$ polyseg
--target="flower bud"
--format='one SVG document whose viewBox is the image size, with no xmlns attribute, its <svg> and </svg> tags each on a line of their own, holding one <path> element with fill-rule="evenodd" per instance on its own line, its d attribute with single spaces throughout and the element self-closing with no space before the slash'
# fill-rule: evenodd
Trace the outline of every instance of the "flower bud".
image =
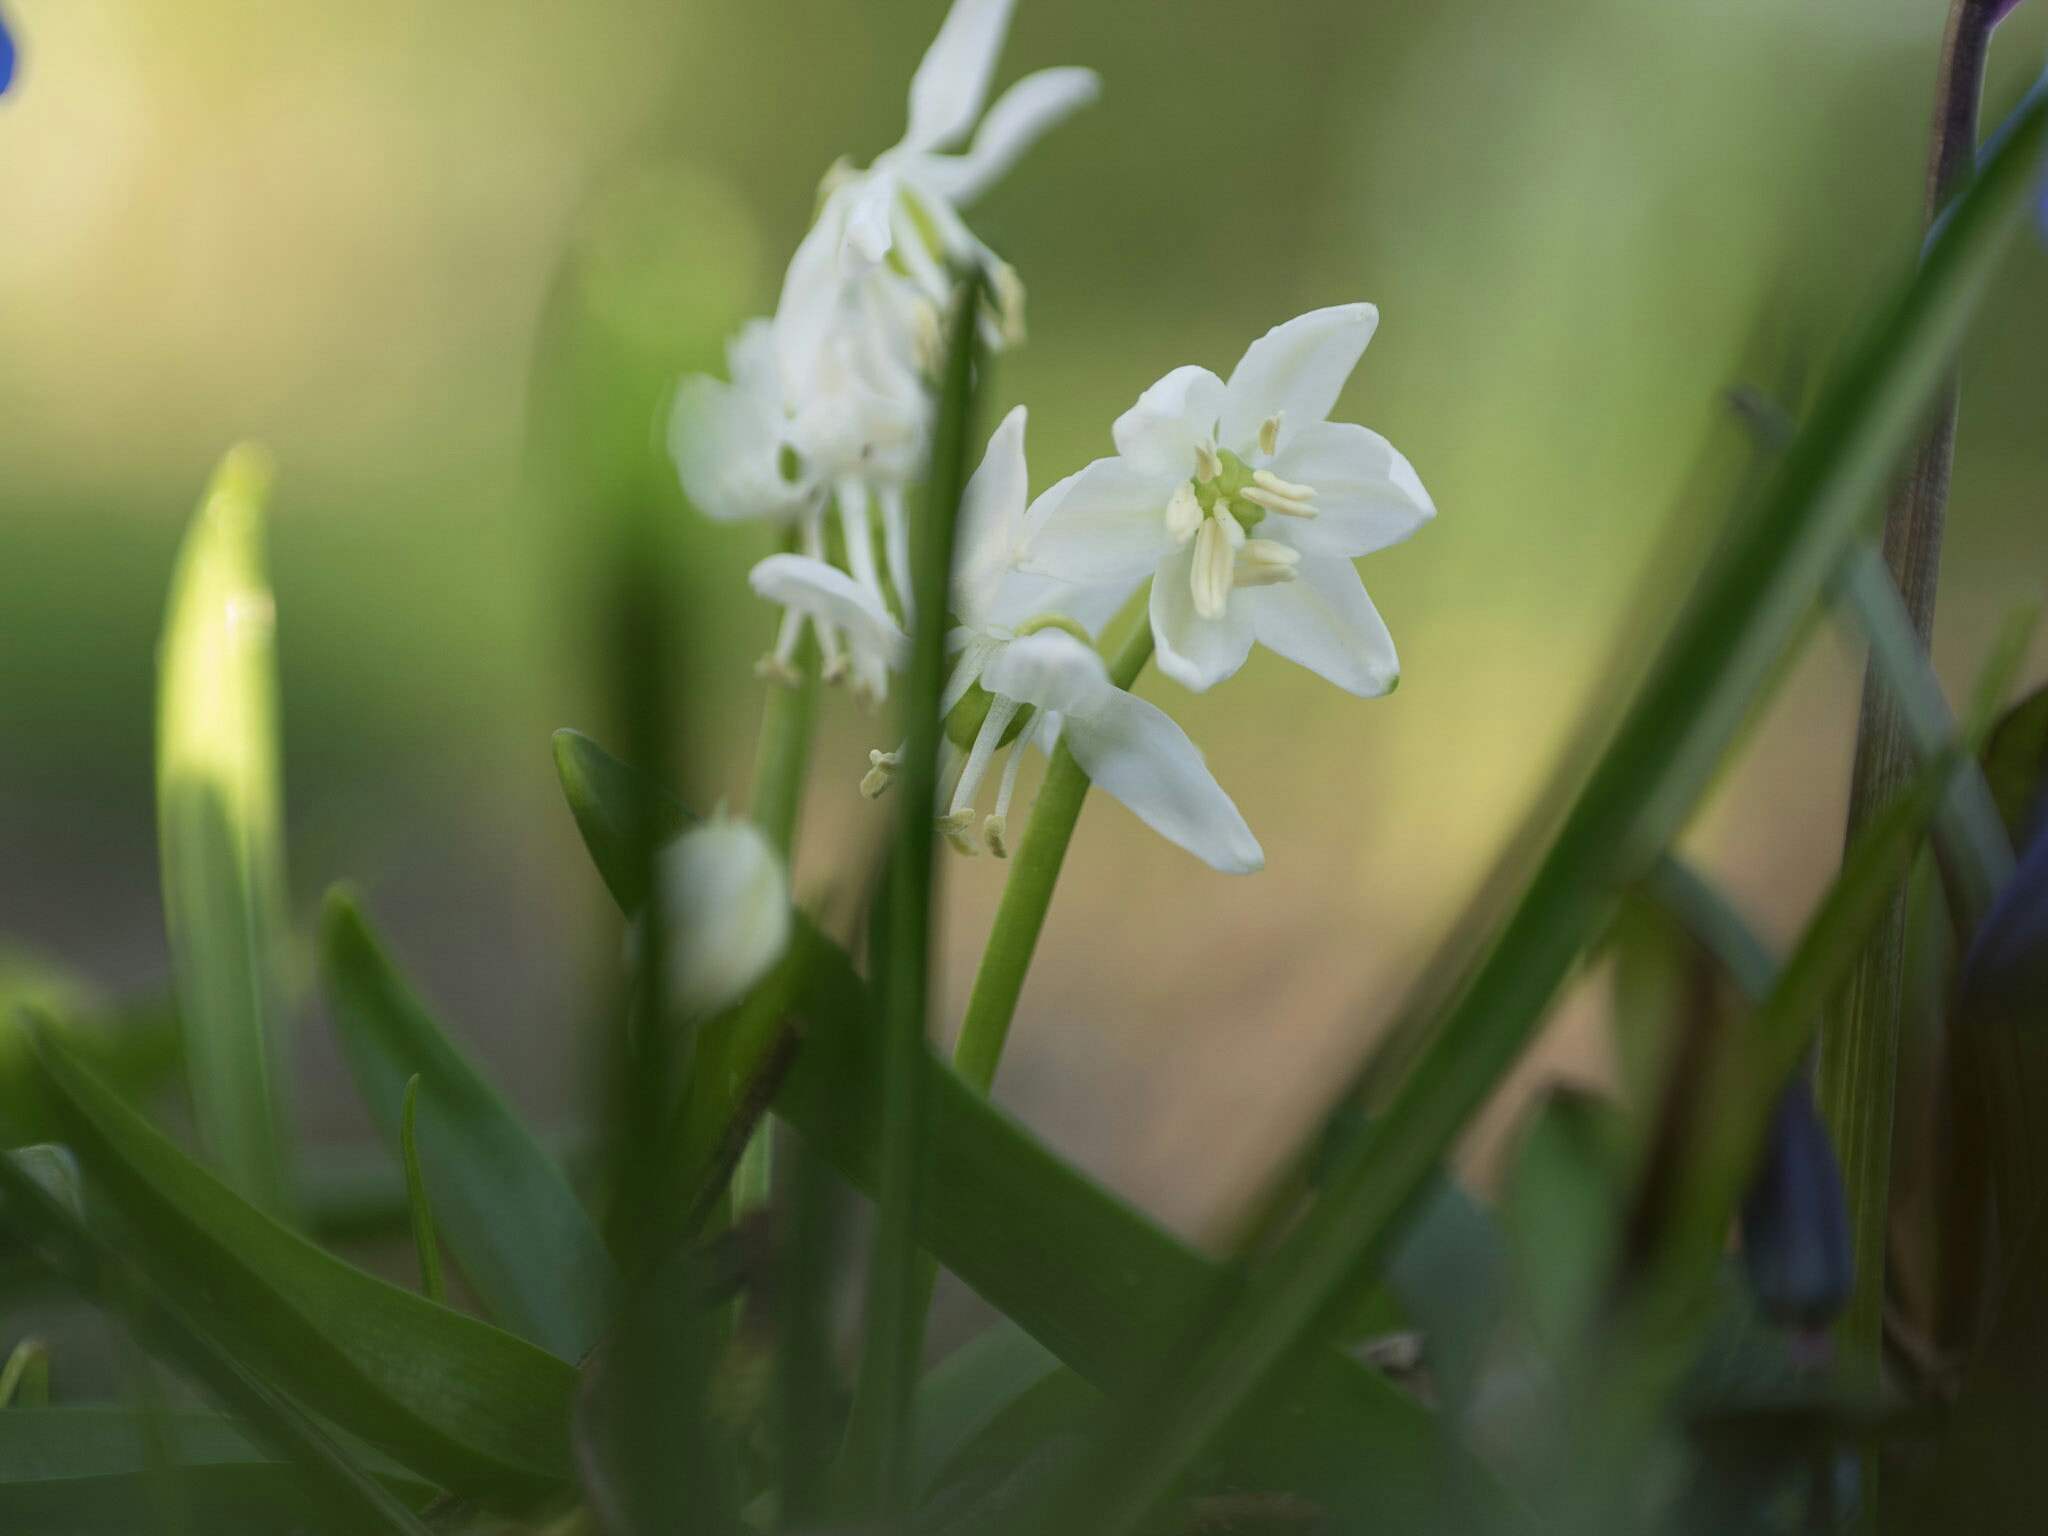
<svg viewBox="0 0 2048 1536">
<path fill-rule="evenodd" d="M 1741 1207 L 1740 1224 L 1745 1271 L 1758 1310 L 1771 1321 L 1786 1328 L 1817 1329 L 1825 1326 L 1846 1304 L 1853 1290 L 1854 1265 L 1843 1182 L 1830 1139 L 1817 1113 L 1808 1079 L 1797 1073 L 1781 1094 L 1771 1118 L 1763 1159 Z"/>
<path fill-rule="evenodd" d="M 681 834 L 661 854 L 661 874 L 668 939 L 667 961 L 671 1002 L 680 1018 L 691 1021 L 717 1013 L 740 999 L 776 964 L 788 946 L 791 928 L 788 884 L 783 860 L 764 833 L 751 822 L 720 817 Z"/>
</svg>

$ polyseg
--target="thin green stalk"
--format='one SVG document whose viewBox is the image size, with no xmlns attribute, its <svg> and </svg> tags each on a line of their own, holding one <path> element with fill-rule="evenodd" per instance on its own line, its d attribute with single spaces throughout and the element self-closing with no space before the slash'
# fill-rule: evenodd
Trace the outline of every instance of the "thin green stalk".
<svg viewBox="0 0 2048 1536">
<path fill-rule="evenodd" d="M 985 1093 L 991 1086 L 1061 868 L 1089 786 L 1087 776 L 1063 741 L 1053 754 L 1005 886 L 969 1000 L 954 1053 L 954 1066 L 966 1080 Z M 1130 689 L 1154 653 L 1151 625 L 1141 616 L 1137 627 L 1118 652 L 1110 667 L 1112 681 L 1118 688 Z"/>
<path fill-rule="evenodd" d="M 1837 1346 L 1853 1369 L 1876 1373 L 1880 1348 L 1884 1286 L 1883 1233 L 1888 1203 L 1892 1105 L 1905 954 L 1905 889 L 1901 880 L 1841 1003 L 1822 1029 L 1816 1084 L 1818 1107 L 1835 1135 L 1845 1178 L 1858 1263 L 1855 1297 L 1836 1330 Z M 1930 640 L 1958 403 L 1957 381 L 1952 370 L 1938 393 L 1927 436 L 1886 506 L 1883 552 L 1920 641 Z M 2001 0 L 1953 0 L 1940 61 L 1927 177 L 1926 218 L 1932 226 L 1967 181 L 1977 154 L 1978 111 L 1989 40 Z M 1875 656 L 1865 674 L 1845 845 L 1852 845 L 1878 812 L 1912 777 L 1916 757 L 1901 711 Z"/>
</svg>

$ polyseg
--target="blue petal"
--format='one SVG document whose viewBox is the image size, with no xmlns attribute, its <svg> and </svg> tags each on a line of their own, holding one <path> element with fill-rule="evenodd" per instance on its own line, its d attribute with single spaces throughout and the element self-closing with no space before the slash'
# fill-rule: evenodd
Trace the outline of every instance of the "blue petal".
<svg viewBox="0 0 2048 1536">
<path fill-rule="evenodd" d="M 1773 1114 L 1763 1161 L 1742 1206 L 1740 1222 L 1745 1270 L 1759 1311 L 1781 1326 L 1809 1329 L 1825 1326 L 1846 1304 L 1853 1290 L 1854 1265 L 1844 1187 L 1830 1138 L 1818 1115 L 1808 1080 L 1801 1072 L 1785 1087 Z"/>
<path fill-rule="evenodd" d="M 11 83 L 15 72 L 16 50 L 12 36 L 6 25 L 4 17 L 0 17 L 0 94 L 4 94 Z"/>
<path fill-rule="evenodd" d="M 1998 895 L 1973 938 L 1961 971 L 1961 1007 L 1966 1016 L 1978 1022 L 2018 1025 L 2039 1021 L 2048 995 L 2048 814 L 2037 817 L 2013 874 Z"/>
</svg>

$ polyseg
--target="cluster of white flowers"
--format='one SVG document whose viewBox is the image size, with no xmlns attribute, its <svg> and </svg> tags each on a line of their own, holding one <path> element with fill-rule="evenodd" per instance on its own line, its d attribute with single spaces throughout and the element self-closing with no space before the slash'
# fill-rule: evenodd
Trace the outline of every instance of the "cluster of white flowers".
<svg viewBox="0 0 2048 1536">
<path fill-rule="evenodd" d="M 999 425 L 962 501 L 948 617 L 954 668 L 942 699 L 951 783 L 939 822 L 954 847 L 971 854 L 979 786 L 1007 751 L 981 840 L 999 857 L 1007 853 L 1009 808 L 1024 749 L 1065 742 L 1089 777 L 1170 840 L 1227 873 L 1262 868 L 1261 848 L 1187 736 L 1163 712 L 1113 685 L 1093 637 L 1150 575 L 1150 621 L 1161 671 L 1196 692 L 1232 676 L 1257 641 L 1362 697 L 1388 693 L 1399 677 L 1395 649 L 1352 560 L 1405 539 L 1435 513 L 1408 460 L 1368 428 L 1326 419 L 1378 323 L 1369 303 L 1322 308 L 1277 326 L 1249 347 L 1227 383 L 1200 366 L 1174 368 L 1113 425 L 1116 451 L 1029 500 L 1022 406 Z M 926 464 L 944 312 L 959 266 L 979 265 L 995 301 L 977 320 L 990 348 L 1022 341 L 1022 283 L 967 227 L 957 211 L 1004 172 L 1031 142 L 1097 93 L 1092 71 L 1054 68 L 1025 77 L 980 115 L 1014 0 L 957 0 L 912 81 L 907 134 L 863 172 L 841 161 L 825 178 L 817 220 L 792 259 L 774 319 L 750 321 L 729 346 L 730 382 L 695 376 L 678 388 L 670 439 L 687 494 L 710 517 L 761 520 L 790 531 L 796 551 L 763 559 L 749 581 L 784 613 L 762 675 L 790 681 L 806 625 L 815 636 L 825 675 L 876 701 L 907 657 L 912 614 L 905 495 Z M 875 751 L 862 789 L 872 796 L 887 788 L 901 755 Z M 980 119 L 965 153 L 943 153 Z"/>
</svg>

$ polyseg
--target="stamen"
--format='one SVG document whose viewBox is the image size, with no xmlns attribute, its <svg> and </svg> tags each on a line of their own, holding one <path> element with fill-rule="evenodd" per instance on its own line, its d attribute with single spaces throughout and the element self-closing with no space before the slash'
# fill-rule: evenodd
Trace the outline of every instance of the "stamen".
<svg viewBox="0 0 2048 1536">
<path fill-rule="evenodd" d="M 877 489 L 881 513 L 884 551 L 890 584 L 895 590 L 906 633 L 914 627 L 915 619 L 913 586 L 910 571 L 908 525 L 903 488 L 900 484 L 886 482 Z"/>
<path fill-rule="evenodd" d="M 1184 546 L 1198 531 L 1204 515 L 1192 482 L 1183 480 L 1175 489 L 1165 509 L 1165 526 L 1177 546 Z"/>
<path fill-rule="evenodd" d="M 1235 584 L 1243 586 L 1257 586 L 1286 583 L 1297 578 L 1300 553 L 1293 547 L 1275 540 L 1251 539 L 1238 552 L 1234 572 Z"/>
<path fill-rule="evenodd" d="M 1253 473 L 1254 484 L 1288 499 L 1300 501 L 1312 501 L 1316 494 L 1313 487 L 1284 480 L 1269 470 L 1261 469 Z"/>
<path fill-rule="evenodd" d="M 1263 422 L 1259 430 L 1258 441 L 1260 450 L 1269 456 L 1276 452 L 1279 433 L 1281 429 L 1284 412 L 1276 412 Z"/>
<path fill-rule="evenodd" d="M 837 631 L 833 625 L 814 620 L 813 628 L 818 640 L 822 663 L 820 676 L 828 685 L 843 680 L 850 670 L 849 660 L 841 649 Z"/>
<path fill-rule="evenodd" d="M 790 688 L 801 686 L 802 679 L 794 664 L 794 653 L 801 637 L 804 622 L 803 615 L 786 608 L 780 621 L 776 645 L 772 651 L 759 659 L 754 668 L 757 678 Z"/>
<path fill-rule="evenodd" d="M 872 799 L 878 798 L 893 785 L 901 764 L 904 747 L 886 753 L 877 748 L 868 753 L 869 770 L 860 781 L 859 789 L 863 796 Z"/>
<path fill-rule="evenodd" d="M 937 818 L 938 829 L 956 851 L 970 857 L 977 855 L 980 849 L 966 834 L 966 829 L 971 826 L 975 818 L 975 811 L 970 807 L 964 810 L 952 812 Z"/>
<path fill-rule="evenodd" d="M 1190 580 L 1195 611 L 1201 618 L 1216 620 L 1224 617 L 1233 580 L 1234 548 L 1225 528 L 1237 530 L 1238 541 L 1242 542 L 1244 535 L 1234 519 L 1228 515 L 1204 520 L 1195 540 Z"/>
<path fill-rule="evenodd" d="M 949 809 L 952 813 L 967 812 L 971 821 L 974 796 L 1002 737 L 1020 707 L 1016 700 L 998 695 L 993 698 L 979 728 L 955 789 Z"/>
<path fill-rule="evenodd" d="M 874 597 L 877 603 L 886 606 L 877 569 L 869 513 L 869 496 L 867 484 L 858 477 L 848 476 L 837 482 L 836 495 L 848 559 L 848 574 Z"/>
<path fill-rule="evenodd" d="M 1013 347 L 1022 345 L 1027 338 L 1024 316 L 1025 288 L 1015 269 L 1006 262 L 997 261 L 990 272 L 1002 339 L 1005 345 Z"/>
<path fill-rule="evenodd" d="M 1032 743 L 1044 720 L 1044 714 L 1034 716 L 1011 746 L 999 784 L 994 811 L 983 823 L 984 838 L 992 854 L 998 858 L 1007 858 L 1007 815 L 1027 746 Z"/>
<path fill-rule="evenodd" d="M 938 308 L 929 298 L 919 296 L 911 307 L 913 363 L 918 372 L 929 379 L 937 379 L 943 370 L 944 346 L 941 318 Z"/>
<path fill-rule="evenodd" d="M 1222 472 L 1222 461 L 1213 445 L 1205 440 L 1196 444 L 1195 450 L 1196 464 L 1196 482 L 1205 484 L 1217 478 Z"/>
<path fill-rule="evenodd" d="M 1317 508 L 1309 502 L 1288 497 L 1256 485 L 1240 493 L 1244 500 L 1258 505 L 1275 514 L 1313 520 L 1318 514 Z"/>
</svg>

